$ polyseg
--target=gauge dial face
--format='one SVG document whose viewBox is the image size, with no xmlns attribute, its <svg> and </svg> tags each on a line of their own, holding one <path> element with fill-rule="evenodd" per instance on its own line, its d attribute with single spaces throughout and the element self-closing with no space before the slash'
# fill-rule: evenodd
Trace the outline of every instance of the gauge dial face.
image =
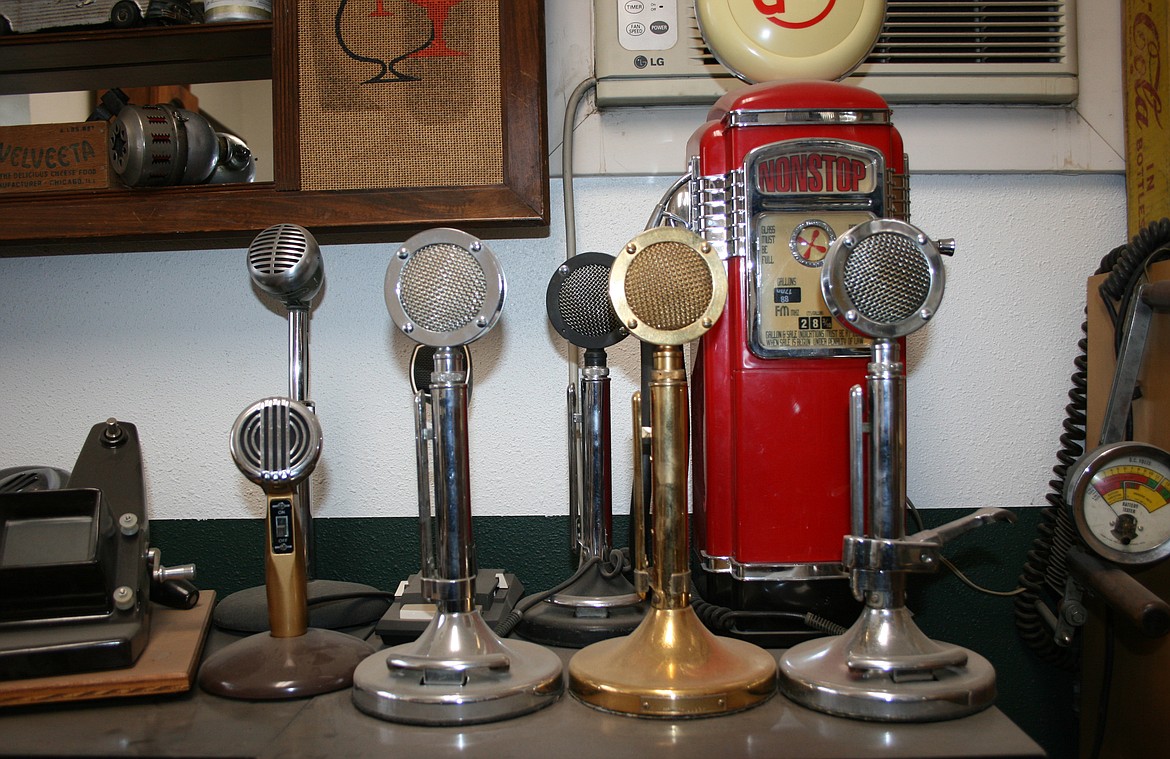
<svg viewBox="0 0 1170 759">
<path fill-rule="evenodd" d="M 1086 455 L 1077 465 L 1069 482 L 1068 501 L 1080 534 L 1088 546 L 1105 558 L 1122 564 L 1149 564 L 1170 555 L 1170 454 L 1156 447 L 1139 443 L 1125 442 L 1104 446 Z"/>
</svg>

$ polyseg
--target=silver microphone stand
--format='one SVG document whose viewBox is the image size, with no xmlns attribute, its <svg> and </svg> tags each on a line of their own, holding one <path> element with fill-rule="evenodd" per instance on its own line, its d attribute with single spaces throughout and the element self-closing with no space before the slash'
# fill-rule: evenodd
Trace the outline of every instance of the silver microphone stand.
<svg viewBox="0 0 1170 759">
<path fill-rule="evenodd" d="M 874 340 L 866 383 L 869 413 L 868 446 L 864 445 L 864 401 L 860 386 L 853 387 L 850 424 L 854 463 L 852 470 L 853 533 L 844 539 L 843 564 L 851 573 L 852 592 L 865 606 L 859 618 L 845 634 L 804 642 L 790 648 L 780 659 L 780 690 L 797 703 L 831 714 L 874 721 L 934 721 L 964 716 L 987 707 L 995 698 L 995 671 L 989 662 L 977 653 L 958 646 L 932 641 L 918 628 L 905 604 L 907 572 L 934 571 L 941 562 L 941 548 L 947 541 L 985 523 L 1015 520 L 1011 512 L 997 508 L 982 509 L 934 529 L 906 536 L 906 376 L 899 339 L 921 328 L 937 311 L 945 287 L 940 255 L 954 252 L 951 240 L 938 244 L 906 222 L 884 219 L 857 225 L 835 242 L 824 262 L 821 284 L 826 303 L 841 323 Z"/>
<path fill-rule="evenodd" d="M 493 327 L 502 308 L 505 289 L 503 274 L 490 251 L 478 240 L 456 230 L 440 229 L 418 234 L 407 241 L 388 267 L 386 285 L 387 305 L 394 323 L 413 340 L 436 347 L 429 393 L 416 393 L 415 406 L 422 581 L 424 596 L 436 609 L 430 623 L 415 642 L 388 648 L 365 659 L 354 672 L 353 702 L 361 711 L 389 721 L 436 725 L 472 724 L 517 716 L 551 704 L 563 691 L 561 662 L 557 655 L 533 643 L 500 639 L 488 626 L 474 603 L 474 582 L 477 572 L 472 533 L 469 465 L 467 368 L 461 352 L 452 349 L 477 339 Z"/>
</svg>

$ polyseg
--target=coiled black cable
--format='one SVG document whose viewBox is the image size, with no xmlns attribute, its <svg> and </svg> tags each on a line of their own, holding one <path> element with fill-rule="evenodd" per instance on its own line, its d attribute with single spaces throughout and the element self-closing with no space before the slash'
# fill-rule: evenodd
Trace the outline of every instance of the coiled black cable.
<svg viewBox="0 0 1170 759">
<path fill-rule="evenodd" d="M 1061 669 L 1075 670 L 1080 662 L 1077 648 L 1058 646 L 1038 610 L 1038 605 L 1046 603 L 1048 593 L 1055 595 L 1054 606 L 1063 594 L 1068 575 L 1065 559 L 1068 548 L 1080 542 L 1062 496 L 1068 469 L 1084 454 L 1087 399 L 1087 320 L 1081 327 L 1083 336 L 1079 341 L 1062 429 L 1053 475 L 1035 538 L 1026 556 L 1019 579 L 1023 592 L 1016 597 L 1014 607 L 1017 632 L 1038 658 Z M 1163 219 L 1146 226 L 1127 244 L 1113 249 L 1101 261 L 1095 274 L 1107 274 L 1099 290 L 1114 328 L 1114 351 L 1120 345 L 1123 319 L 1129 308 L 1132 297 L 1150 264 L 1170 257 L 1170 219 Z"/>
</svg>

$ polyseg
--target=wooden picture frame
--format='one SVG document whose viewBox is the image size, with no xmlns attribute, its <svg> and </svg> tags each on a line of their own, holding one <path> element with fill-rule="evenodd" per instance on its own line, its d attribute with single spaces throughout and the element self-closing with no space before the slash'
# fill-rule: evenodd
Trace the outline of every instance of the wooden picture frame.
<svg viewBox="0 0 1170 759">
<path fill-rule="evenodd" d="M 548 227 L 549 181 L 545 87 L 543 3 L 539 0 L 498 0 L 498 28 L 502 171 L 500 181 L 492 184 L 360 189 L 333 191 L 305 190 L 299 128 L 306 90 L 298 85 L 298 73 L 305 55 L 298 5 L 320 0 L 278 0 L 280 11 L 274 19 L 274 127 L 282 139 L 278 140 L 276 160 L 277 190 L 299 192 L 312 205 L 322 204 L 316 214 L 336 225 L 339 216 L 346 217 L 346 226 L 364 227 L 371 216 L 373 225 L 416 228 L 431 225 L 498 228 L 517 226 Z M 457 141 L 448 148 L 457 153 L 463 148 Z"/>
</svg>

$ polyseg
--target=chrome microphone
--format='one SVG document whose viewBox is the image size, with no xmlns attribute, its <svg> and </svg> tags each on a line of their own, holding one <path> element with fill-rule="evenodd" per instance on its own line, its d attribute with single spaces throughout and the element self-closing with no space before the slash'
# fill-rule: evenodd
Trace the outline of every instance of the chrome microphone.
<svg viewBox="0 0 1170 759">
<path fill-rule="evenodd" d="M 278 224 L 267 228 L 256 236 L 247 251 L 248 270 L 253 283 L 264 292 L 280 300 L 288 312 L 288 396 L 312 409 L 313 405 L 309 398 L 309 360 L 308 345 L 311 301 L 318 293 L 324 281 L 324 268 L 319 246 L 307 229 L 294 224 Z M 314 557 L 315 533 L 312 522 L 312 500 L 310 487 L 307 478 L 301 485 L 298 493 L 299 515 L 306 537 L 307 563 L 310 577 L 314 576 Z"/>
<path fill-rule="evenodd" d="M 853 594 L 866 605 L 856 623 L 843 634 L 801 643 L 789 649 L 780 660 L 781 690 L 794 701 L 830 714 L 876 721 L 932 721 L 960 717 L 987 707 L 995 698 L 995 671 L 985 657 L 961 647 L 932 641 L 917 627 L 905 605 L 906 574 L 933 570 L 941 563 L 941 548 L 949 539 L 988 522 L 1015 520 L 1009 510 L 984 508 L 934 529 L 906 536 L 906 377 L 899 340 L 924 326 L 937 313 L 946 283 L 941 256 L 953 253 L 954 241 L 934 241 L 908 222 L 877 218 L 854 227 L 836 240 L 825 257 L 821 277 L 821 290 L 832 314 L 847 327 L 874 340 L 865 390 L 855 385 L 851 392 L 850 436 L 853 534 L 844 538 L 843 564 L 850 573 Z"/>
<path fill-rule="evenodd" d="M 485 335 L 499 319 L 507 286 L 495 256 L 480 240 L 455 229 L 434 229 L 413 236 L 398 250 L 388 266 L 385 284 L 386 303 L 393 323 L 411 340 L 435 348 L 429 390 L 415 393 L 415 413 L 422 589 L 436 613 L 417 641 L 383 650 L 361 662 L 354 674 L 353 702 L 361 711 L 389 721 L 438 725 L 470 724 L 514 717 L 551 704 L 563 691 L 560 657 L 534 643 L 502 639 L 489 628 L 474 603 L 474 583 L 477 573 L 472 535 L 469 472 L 467 367 L 457 349 Z"/>
<path fill-rule="evenodd" d="M 613 265 L 608 284 L 609 295 L 621 323 L 642 342 L 653 345 L 653 368 L 649 381 L 650 429 L 641 425 L 641 393 L 634 395 L 635 488 L 633 560 L 637 592 L 649 595 L 650 607 L 640 625 L 628 636 L 595 642 L 573 655 L 569 665 L 570 690 L 576 698 L 597 709 L 637 716 L 664 718 L 713 716 L 745 709 L 767 700 L 775 691 L 775 662 L 765 650 L 744 641 L 717 637 L 707 630 L 690 605 L 687 513 L 688 387 L 681 346 L 708 332 L 722 312 L 728 295 L 724 266 L 710 245 L 691 232 L 681 228 L 661 227 L 645 231 L 628 243 Z M 641 440 L 650 438 L 650 528 L 642 523 Z M 652 559 L 646 556 L 644 535 L 652 534 Z"/>
<path fill-rule="evenodd" d="M 306 548 L 296 506 L 298 485 L 310 476 L 320 456 L 323 435 L 315 415 L 304 405 L 290 398 L 276 397 L 260 400 L 244 410 L 234 423 L 230 438 L 230 452 L 239 470 L 267 494 L 265 580 L 269 629 L 233 643 L 209 657 L 201 669 L 199 679 L 203 689 L 221 696 L 246 699 L 278 699 L 306 697 L 350 686 L 354 667 L 373 650 L 366 642 L 335 631 L 308 627 Z"/>
<path fill-rule="evenodd" d="M 594 251 L 570 257 L 554 271 L 546 291 L 546 307 L 550 325 L 574 347 L 584 349 L 584 365 L 578 367 L 577 382 L 567 387 L 567 440 L 569 483 L 570 549 L 578 557 L 578 569 L 566 586 L 525 611 L 516 628 L 523 637 L 547 645 L 577 647 L 630 632 L 640 623 L 644 610 L 640 597 L 622 574 L 621 552 L 615 566 L 611 566 L 612 524 L 610 377 L 605 350 L 629 335 L 615 314 L 607 290 L 614 257 Z"/>
</svg>

